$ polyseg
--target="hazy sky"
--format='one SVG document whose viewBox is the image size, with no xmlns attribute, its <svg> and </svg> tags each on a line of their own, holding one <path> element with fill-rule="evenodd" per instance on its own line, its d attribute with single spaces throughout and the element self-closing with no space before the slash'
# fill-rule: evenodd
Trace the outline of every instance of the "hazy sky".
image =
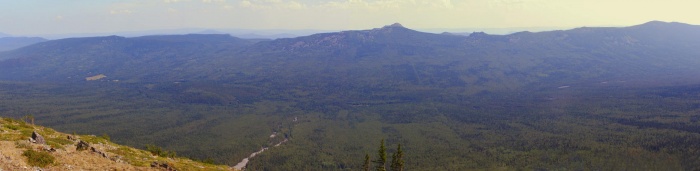
<svg viewBox="0 0 700 171">
<path fill-rule="evenodd" d="M 233 28 L 256 29 L 308 29 L 333 30 L 369 29 L 397 22 L 414 29 L 437 28 L 498 28 L 521 27 L 569 27 L 592 26 L 623 26 L 640 24 L 651 20 L 674 21 L 700 25 L 700 1 L 696 0 L 0 0 L 0 32 L 18 35 L 39 34 L 84 33 L 128 31 L 181 28 Z"/>
</svg>

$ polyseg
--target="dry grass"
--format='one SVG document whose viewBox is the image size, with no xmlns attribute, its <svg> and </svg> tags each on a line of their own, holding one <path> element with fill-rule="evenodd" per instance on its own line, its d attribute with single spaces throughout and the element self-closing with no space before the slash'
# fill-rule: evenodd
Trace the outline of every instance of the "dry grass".
<svg viewBox="0 0 700 171">
<path fill-rule="evenodd" d="M 49 155 L 55 159 L 53 163 L 45 166 L 42 170 L 137 170 L 141 171 L 154 170 L 161 170 L 158 168 L 151 168 L 150 164 L 155 161 L 169 163 L 179 170 L 234 170 L 226 165 L 214 165 L 198 162 L 183 158 L 166 158 L 152 155 L 151 153 L 146 151 L 112 143 L 104 138 L 90 135 L 80 136 L 76 136 L 80 139 L 90 143 L 90 146 L 106 155 L 106 157 L 99 153 L 89 150 L 77 151 L 76 148 L 77 141 L 67 140 L 68 134 L 61 133 L 48 128 L 29 126 L 25 122 L 9 119 L 0 119 L 0 170 L 35 170 L 39 167 L 29 166 L 27 157 L 22 155 L 26 151 L 34 151 Z M 32 131 L 36 131 L 45 137 L 48 145 L 42 145 L 30 143 L 27 141 Z M 52 147 L 56 150 L 54 151 L 43 153 Z"/>
</svg>

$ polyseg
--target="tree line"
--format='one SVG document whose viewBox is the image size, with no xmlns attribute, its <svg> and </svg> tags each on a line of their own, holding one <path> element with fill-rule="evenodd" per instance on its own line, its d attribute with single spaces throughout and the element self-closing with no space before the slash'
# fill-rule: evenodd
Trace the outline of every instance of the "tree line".
<svg viewBox="0 0 700 171">
<path fill-rule="evenodd" d="M 371 167 L 371 165 L 370 161 L 376 165 L 375 168 L 376 171 L 386 171 L 387 157 L 386 149 L 384 139 L 382 139 L 380 143 L 380 146 L 378 152 L 377 160 L 371 161 L 369 154 L 366 154 L 363 166 L 363 170 L 365 171 L 369 171 Z M 401 144 L 398 144 L 396 152 L 392 154 L 392 159 L 390 165 L 389 163 L 389 167 L 391 171 L 403 171 L 404 165 L 403 155 L 404 155 L 402 150 L 401 148 Z"/>
</svg>

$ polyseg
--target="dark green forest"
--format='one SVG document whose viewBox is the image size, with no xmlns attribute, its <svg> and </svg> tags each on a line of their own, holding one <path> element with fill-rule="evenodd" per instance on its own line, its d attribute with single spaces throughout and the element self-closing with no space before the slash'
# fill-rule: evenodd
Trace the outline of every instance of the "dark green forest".
<svg viewBox="0 0 700 171">
<path fill-rule="evenodd" d="M 112 141 L 144 149 L 155 147 L 181 156 L 233 165 L 262 148 L 270 148 L 250 159 L 247 170 L 362 170 L 367 153 L 375 160 L 379 140 L 384 140 L 389 160 L 400 143 L 406 170 L 700 170 L 700 94 L 700 27 L 678 23 L 649 22 L 641 25 L 617 28 L 588 28 L 534 33 L 523 32 L 506 35 L 491 35 L 480 33 L 464 36 L 423 33 L 398 26 L 388 26 L 378 29 L 319 34 L 296 38 L 269 40 L 246 40 L 224 35 L 178 35 L 168 36 L 71 38 L 44 42 L 0 54 L 0 116 L 19 118 L 31 115 L 37 124 L 49 126 L 63 132 L 109 136 Z M 101 74 L 106 77 L 96 80 L 87 79 Z"/>
<path fill-rule="evenodd" d="M 192 104 L 151 98 L 139 92 L 117 86 L 73 87 L 8 83 L 1 83 L 1 113 L 17 117 L 34 113 L 38 124 L 53 125 L 60 130 L 99 135 L 106 133 L 117 142 L 144 148 L 146 144 L 155 144 L 180 155 L 200 159 L 212 158 L 219 163 L 232 164 L 263 146 L 270 146 L 282 140 L 268 138 L 269 132 L 279 132 L 289 137 L 290 142 L 254 157 L 248 167 L 253 170 L 356 170 L 362 167 L 364 155 L 376 151 L 376 140 L 386 138 L 386 146 L 393 147 L 400 143 L 406 152 L 406 169 L 412 170 L 515 169 L 590 169 L 613 170 L 627 169 L 638 170 L 694 170 L 700 168 L 700 146 L 696 142 L 700 141 L 700 89 L 698 85 L 674 86 L 621 86 L 599 84 L 547 90 L 473 96 L 468 98 L 440 97 L 446 101 L 437 100 L 391 103 L 322 105 L 315 109 L 298 105 L 306 103 L 303 98 L 297 102 L 269 100 L 242 105 L 212 105 Z M 394 153 L 393 148 L 389 148 L 388 153 Z"/>
</svg>

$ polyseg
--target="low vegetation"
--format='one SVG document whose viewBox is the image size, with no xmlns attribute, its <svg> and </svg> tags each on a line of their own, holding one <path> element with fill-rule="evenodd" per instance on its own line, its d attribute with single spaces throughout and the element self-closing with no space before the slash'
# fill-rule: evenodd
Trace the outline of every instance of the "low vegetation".
<svg viewBox="0 0 700 171">
<path fill-rule="evenodd" d="M 35 151 L 31 149 L 27 149 L 29 150 L 25 150 L 22 154 L 23 156 L 27 157 L 27 163 L 32 166 L 45 167 L 49 165 L 54 164 L 56 159 L 49 152 L 41 151 Z"/>
<path fill-rule="evenodd" d="M 162 157 L 167 157 L 172 158 L 176 157 L 176 152 L 172 151 L 163 150 L 162 148 L 155 145 L 147 144 L 146 146 L 146 150 L 150 152 L 154 155 L 156 155 Z"/>
<path fill-rule="evenodd" d="M 22 162 L 17 162 L 5 163 L 0 160 L 0 169 L 5 169 L 14 170 L 28 167 L 26 166 L 45 168 L 48 170 L 80 170 L 81 168 L 86 170 L 105 169 L 128 170 L 159 170 L 151 167 L 154 162 L 161 163 L 167 163 L 168 168 L 173 168 L 179 170 L 231 170 L 228 166 L 218 165 L 211 163 L 199 162 L 185 158 L 177 157 L 173 155 L 155 155 L 150 152 L 112 143 L 104 136 L 66 134 L 58 132 L 52 129 L 39 126 L 22 126 L 27 124 L 22 120 L 18 120 L 6 117 L 1 117 L 0 122 L 0 147 L 2 150 L 0 157 L 7 158 L 5 157 L 13 158 L 21 156 L 11 156 L 15 150 L 25 159 L 26 164 L 24 167 Z M 32 143 L 28 140 L 34 130 L 46 140 L 46 145 Z M 76 150 L 77 143 L 85 141 L 90 147 L 85 150 Z M 2 146 L 8 142 L 14 142 L 12 147 Z"/>
</svg>

